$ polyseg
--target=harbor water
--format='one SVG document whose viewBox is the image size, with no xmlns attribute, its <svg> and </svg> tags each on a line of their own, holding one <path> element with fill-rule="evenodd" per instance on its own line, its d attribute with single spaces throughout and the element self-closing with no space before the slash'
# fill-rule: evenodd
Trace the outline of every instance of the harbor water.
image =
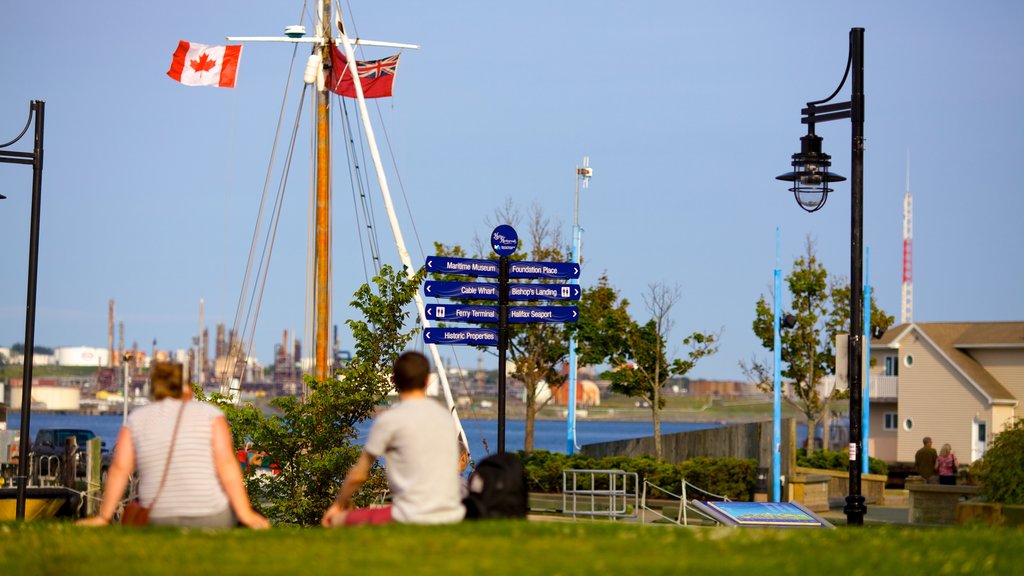
<svg viewBox="0 0 1024 576">
<path fill-rule="evenodd" d="M 33 436 L 42 428 L 81 428 L 91 430 L 105 442 L 108 448 L 113 448 L 117 435 L 122 424 L 122 415 L 90 415 L 41 413 L 32 415 L 30 421 L 30 432 Z M 577 420 L 577 444 L 581 445 L 649 436 L 653 433 L 651 422 L 637 421 Z M 478 420 L 464 419 L 462 421 L 474 459 L 478 459 L 497 450 L 497 421 L 493 419 Z M 565 454 L 567 446 L 567 426 L 565 420 L 536 420 L 535 426 L 534 448 Z M 525 421 L 508 419 L 506 423 L 506 449 L 511 451 L 522 450 L 525 436 Z M 720 425 L 716 423 L 662 422 L 662 434 L 713 428 Z M 8 429 L 18 430 L 20 426 L 20 414 L 13 413 L 9 416 Z M 360 443 L 364 440 L 370 424 L 365 422 L 360 428 Z"/>
</svg>

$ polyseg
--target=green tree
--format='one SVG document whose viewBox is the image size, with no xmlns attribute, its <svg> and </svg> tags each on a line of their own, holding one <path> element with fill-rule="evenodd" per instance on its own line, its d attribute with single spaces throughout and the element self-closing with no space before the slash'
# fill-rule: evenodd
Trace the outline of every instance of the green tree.
<svg viewBox="0 0 1024 576">
<path fill-rule="evenodd" d="M 785 280 L 790 296 L 791 314 L 796 318 L 796 326 L 781 333 L 782 377 L 791 381 L 791 394 L 784 397 L 805 416 L 809 431 L 808 452 L 814 452 L 813 432 L 833 401 L 849 393 L 823 381 L 824 376 L 835 374 L 835 335 L 849 331 L 849 284 L 841 278 L 830 278 L 827 270 L 817 257 L 813 240 L 808 236 L 805 246 L 805 253 L 795 259 L 792 270 Z M 764 348 L 770 351 L 774 345 L 774 311 L 763 293 L 755 304 L 754 333 L 761 341 Z M 773 392 L 773 381 L 769 364 L 753 359 L 750 364 L 740 363 L 742 369 L 766 392 Z M 893 318 L 877 307 L 872 296 L 872 326 L 885 331 L 893 322 Z"/>
<path fill-rule="evenodd" d="M 256 451 L 266 452 L 265 460 L 278 466 L 279 472 L 273 476 L 254 474 L 255 467 L 247 468 L 246 485 L 257 509 L 276 522 L 315 525 L 334 498 L 345 473 L 356 462 L 362 448 L 357 444 L 358 424 L 371 417 L 391 389 L 390 372 L 392 364 L 418 330 L 405 328 L 409 315 L 407 307 L 423 278 L 423 270 L 413 279 L 385 265 L 373 280 L 373 286 L 365 284 L 357 290 L 351 305 L 362 313 L 362 319 L 348 321 L 355 341 L 355 353 L 352 360 L 334 377 L 321 380 L 305 377 L 309 390 L 305 398 L 281 397 L 271 401 L 275 413 L 268 416 L 250 403 L 238 408 L 226 402 L 222 406 L 229 420 L 235 446 L 251 444 Z M 355 499 L 358 506 L 367 504 L 384 491 L 387 482 L 376 464 L 369 479 Z"/>
<path fill-rule="evenodd" d="M 585 365 L 595 365 L 602 364 L 619 351 L 626 347 L 625 338 L 633 322 L 629 312 L 629 301 L 620 297 L 618 290 L 611 286 L 607 273 L 601 275 L 596 285 L 583 289 L 578 305 L 579 311 L 578 322 L 567 327 L 576 332 L 578 361 Z"/>
<path fill-rule="evenodd" d="M 665 401 L 661 391 L 671 378 L 686 376 L 701 358 L 714 354 L 718 348 L 718 335 L 709 333 L 695 332 L 683 339 L 683 343 L 688 349 L 686 357 L 670 359 L 666 351 L 666 345 L 673 323 L 670 313 L 682 296 L 678 287 L 668 287 L 662 284 L 651 284 L 643 299 L 652 319 L 642 325 L 629 321 L 622 339 L 612 339 L 617 346 L 608 357 L 613 369 L 602 374 L 603 378 L 609 380 L 613 391 L 644 400 L 650 406 L 652 418 L 655 443 L 655 457 L 660 459 L 662 455 L 660 423 Z M 612 318 L 620 319 L 620 314 L 612 314 Z"/>
<path fill-rule="evenodd" d="M 978 467 L 978 474 L 983 484 L 983 492 L 990 501 L 1017 505 L 1024 504 L 1024 419 L 1017 419 L 996 436 L 980 462 L 974 465 Z"/>
</svg>

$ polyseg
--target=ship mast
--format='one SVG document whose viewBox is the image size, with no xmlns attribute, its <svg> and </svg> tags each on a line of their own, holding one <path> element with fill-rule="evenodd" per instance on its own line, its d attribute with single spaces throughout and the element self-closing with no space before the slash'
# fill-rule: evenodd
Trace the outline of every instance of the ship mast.
<svg viewBox="0 0 1024 576">
<path fill-rule="evenodd" d="M 322 380 L 330 375 L 329 341 L 330 305 L 330 213 L 331 190 L 330 167 L 330 95 L 324 82 L 314 83 L 316 90 L 316 159 L 314 275 L 314 361 L 313 372 L 315 377 Z M 319 21 L 317 25 L 317 37 L 324 41 L 318 46 L 322 62 L 328 58 L 331 44 L 331 0 L 321 0 L 319 8 Z"/>
<path fill-rule="evenodd" d="M 316 205 L 315 209 L 314 328 L 314 375 L 321 379 L 330 376 L 329 344 L 331 259 L 330 254 L 330 201 L 331 193 L 330 166 L 329 93 L 323 81 L 313 81 L 317 91 L 316 101 L 317 111 Z M 339 26 L 339 40 L 348 61 L 349 72 L 352 76 L 360 115 L 399 256 L 410 278 L 414 276 L 416 268 L 412 264 L 399 224 L 366 105 L 353 47 L 357 45 L 418 49 L 417 45 L 348 38 L 343 26 Z M 320 66 L 329 59 L 331 45 L 336 42 L 331 36 L 331 0 L 321 0 L 318 10 L 317 34 L 312 38 L 303 38 L 300 31 L 286 37 L 228 37 L 228 41 L 285 42 L 314 43 L 318 48 Z M 436 345 L 430 343 L 429 347 L 447 405 L 456 425 L 460 441 L 468 447 L 468 441 L 458 416 L 445 369 Z M 422 298 L 418 289 L 413 295 L 421 326 L 429 327 Z M 236 365 L 235 375 L 231 380 L 229 396 L 235 400 L 238 396 L 236 386 L 240 385 L 240 375 Z M 295 27 L 288 27 L 287 34 Z M 323 76 L 322 67 L 318 78 Z M 337 20 L 341 22 L 340 13 Z"/>
</svg>

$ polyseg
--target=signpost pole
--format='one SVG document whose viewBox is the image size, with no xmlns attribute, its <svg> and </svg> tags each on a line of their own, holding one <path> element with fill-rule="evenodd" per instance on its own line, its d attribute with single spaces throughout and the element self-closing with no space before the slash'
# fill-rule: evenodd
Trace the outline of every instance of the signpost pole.
<svg viewBox="0 0 1024 576">
<path fill-rule="evenodd" d="M 781 292 L 782 288 L 781 279 L 781 271 L 779 267 L 780 235 L 779 227 L 776 227 L 776 265 L 773 275 L 774 309 L 773 322 L 773 429 L 772 452 L 772 502 L 781 502 L 781 375 Z"/>
<path fill-rule="evenodd" d="M 506 254 L 499 257 L 499 302 L 498 329 L 498 405 L 497 453 L 505 453 L 506 379 L 506 359 L 508 344 L 508 302 L 509 280 L 509 258 Z"/>
</svg>

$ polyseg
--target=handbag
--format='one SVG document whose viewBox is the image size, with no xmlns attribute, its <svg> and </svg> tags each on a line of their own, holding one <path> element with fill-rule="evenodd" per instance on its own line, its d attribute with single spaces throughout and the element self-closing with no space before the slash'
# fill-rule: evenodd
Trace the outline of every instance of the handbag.
<svg viewBox="0 0 1024 576">
<path fill-rule="evenodd" d="M 138 500 L 132 500 L 126 504 L 121 515 L 121 524 L 127 526 L 144 526 L 148 525 L 149 519 L 149 508 L 141 505 Z"/>
<path fill-rule="evenodd" d="M 126 504 L 121 515 L 121 524 L 125 526 L 147 526 L 149 523 L 149 514 L 159 497 L 165 484 L 174 449 L 175 442 L 183 413 L 185 404 L 182 402 L 176 421 L 167 458 L 159 487 L 156 494 L 148 507 L 142 506 L 138 499 L 134 499 Z"/>
</svg>

